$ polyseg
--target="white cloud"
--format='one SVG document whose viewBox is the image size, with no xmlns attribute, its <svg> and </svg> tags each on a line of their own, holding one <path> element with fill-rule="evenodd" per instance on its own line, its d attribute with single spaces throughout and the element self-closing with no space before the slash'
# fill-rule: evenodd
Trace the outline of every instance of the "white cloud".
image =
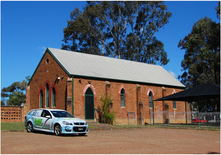
<svg viewBox="0 0 221 155">
<path fill-rule="evenodd" d="M 176 74 L 170 70 L 169 72 L 172 76 L 176 78 Z"/>
<path fill-rule="evenodd" d="M 44 55 L 44 53 L 46 49 L 46 47 L 42 46 L 43 47 L 39 47 L 37 48 L 42 50 L 41 51 Z"/>
</svg>

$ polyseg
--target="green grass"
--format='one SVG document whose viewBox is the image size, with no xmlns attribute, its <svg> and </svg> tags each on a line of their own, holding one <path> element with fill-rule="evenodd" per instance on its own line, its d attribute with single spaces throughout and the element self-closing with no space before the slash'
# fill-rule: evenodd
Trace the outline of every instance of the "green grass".
<svg viewBox="0 0 221 155">
<path fill-rule="evenodd" d="M 114 126 L 122 128 L 143 128 L 148 126 L 136 125 L 112 125 Z"/>
<path fill-rule="evenodd" d="M 1 122 L 1 130 L 25 130 L 25 126 L 24 122 Z"/>
<path fill-rule="evenodd" d="M 98 129 L 98 127 L 93 126 L 89 126 L 89 129 Z"/>
</svg>

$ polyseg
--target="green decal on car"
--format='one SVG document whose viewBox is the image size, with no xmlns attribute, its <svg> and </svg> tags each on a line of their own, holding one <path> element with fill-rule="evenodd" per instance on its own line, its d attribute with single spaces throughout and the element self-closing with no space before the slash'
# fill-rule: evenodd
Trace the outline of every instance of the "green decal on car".
<svg viewBox="0 0 221 155">
<path fill-rule="evenodd" d="M 34 121 L 35 126 L 42 126 L 42 119 L 39 119 L 35 118 Z"/>
</svg>

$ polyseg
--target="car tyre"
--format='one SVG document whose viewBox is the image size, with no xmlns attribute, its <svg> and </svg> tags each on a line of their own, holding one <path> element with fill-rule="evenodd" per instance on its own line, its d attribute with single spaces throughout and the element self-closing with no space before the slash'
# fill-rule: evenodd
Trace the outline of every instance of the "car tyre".
<svg viewBox="0 0 221 155">
<path fill-rule="evenodd" d="M 60 125 L 56 124 L 58 125 L 55 125 L 54 132 L 56 136 L 62 135 L 61 134 L 61 129 Z"/>
<path fill-rule="evenodd" d="M 33 132 L 33 126 L 31 122 L 28 122 L 28 123 L 26 128 L 27 132 L 31 133 L 29 132 Z"/>
</svg>

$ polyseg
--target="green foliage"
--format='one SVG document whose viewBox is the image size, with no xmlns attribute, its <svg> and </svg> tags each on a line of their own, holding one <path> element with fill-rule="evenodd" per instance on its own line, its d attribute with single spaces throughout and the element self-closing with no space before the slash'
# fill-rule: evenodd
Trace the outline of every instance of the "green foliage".
<svg viewBox="0 0 221 155">
<path fill-rule="evenodd" d="M 214 83 L 220 85 L 220 24 L 213 21 L 209 18 L 205 17 L 197 21 L 193 26 L 191 31 L 184 39 L 180 40 L 178 47 L 185 50 L 184 60 L 182 60 L 181 65 L 183 69 L 183 74 L 178 77 L 184 85 L 185 85 L 189 88 L 207 83 Z M 215 111 L 215 109 L 220 110 L 220 99 L 210 99 L 212 100 L 196 101 L 200 111 Z M 218 7 L 217 10 L 218 12 Z"/>
<path fill-rule="evenodd" d="M 105 96 L 101 96 L 100 101 L 102 101 L 102 103 L 101 108 L 103 113 L 102 117 L 102 121 L 105 123 L 107 123 L 112 124 L 115 119 L 115 116 L 116 112 L 112 111 L 110 108 L 110 103 L 112 103 L 113 99 L 110 99 L 112 98 L 106 95 Z"/>
<path fill-rule="evenodd" d="M 1 106 L 5 106 L 5 105 L 4 101 L 1 101 Z"/>
<path fill-rule="evenodd" d="M 220 99 L 218 98 L 213 98 L 211 99 L 210 99 L 198 101 L 195 103 L 198 107 L 200 113 L 201 112 L 215 112 L 213 111 L 218 112 L 220 111 Z"/>
<path fill-rule="evenodd" d="M 164 50 L 164 46 L 162 42 L 158 40 L 154 36 L 155 33 L 167 23 L 172 13 L 168 12 L 166 6 L 163 2 L 145 1 L 141 2 L 141 1 L 89 1 L 82 12 L 77 8 L 71 12 L 71 20 L 67 21 L 68 25 L 64 30 L 64 37 L 62 47 L 62 49 L 93 54 L 102 55 L 124 59 L 154 64 L 158 63 L 161 65 L 165 65 L 170 61 L 167 58 L 167 54 Z"/>
<path fill-rule="evenodd" d="M 25 103 L 26 101 L 26 96 L 23 92 L 17 91 L 13 91 L 9 96 L 9 100 L 7 101 L 7 105 L 20 105 L 21 103 Z"/>
<path fill-rule="evenodd" d="M 218 5 L 216 8 L 217 14 L 217 16 L 220 20 L 220 2 L 219 0 Z"/>
<path fill-rule="evenodd" d="M 5 88 L 5 86 L 2 90 L 1 93 L 1 97 L 4 98 L 10 98 L 7 101 L 7 105 L 21 105 L 21 103 L 25 103 L 26 102 L 26 98 L 25 91 L 28 85 L 28 81 L 30 80 L 30 76 L 27 76 L 26 79 L 21 82 L 15 82 L 11 85 L 10 86 Z"/>
<path fill-rule="evenodd" d="M 182 40 L 180 40 L 178 47 L 181 47 L 181 49 L 185 49 L 185 52 L 184 59 L 181 64 L 182 67 L 184 72 L 179 78 L 182 78 L 181 82 L 185 84 L 187 87 L 191 87 L 199 85 L 206 83 L 211 83 L 220 84 L 220 23 L 217 23 L 213 22 L 210 18 L 204 17 L 206 18 L 201 19 L 195 23 L 192 29 L 191 33 Z"/>
<path fill-rule="evenodd" d="M 24 122 L 1 122 L 1 130 L 25 130 L 25 127 Z"/>
</svg>

